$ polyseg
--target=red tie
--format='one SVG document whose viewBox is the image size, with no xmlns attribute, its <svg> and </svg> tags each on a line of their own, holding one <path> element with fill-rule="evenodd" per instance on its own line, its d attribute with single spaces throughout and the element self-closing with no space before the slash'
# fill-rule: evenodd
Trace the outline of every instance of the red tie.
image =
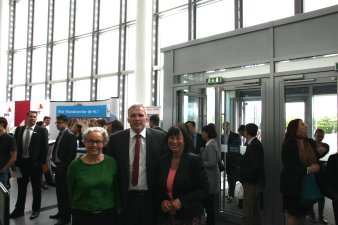
<svg viewBox="0 0 338 225">
<path fill-rule="evenodd" d="M 135 135 L 136 140 L 135 143 L 135 149 L 133 165 L 132 178 L 132 185 L 135 186 L 138 184 L 139 167 L 139 163 L 140 147 L 140 141 L 141 135 L 137 134 L 138 135 Z"/>
</svg>

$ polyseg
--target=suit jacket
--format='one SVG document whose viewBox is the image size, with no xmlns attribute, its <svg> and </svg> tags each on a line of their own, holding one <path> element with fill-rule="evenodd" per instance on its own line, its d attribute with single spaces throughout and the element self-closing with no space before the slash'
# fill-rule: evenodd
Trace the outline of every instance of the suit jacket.
<svg viewBox="0 0 338 225">
<path fill-rule="evenodd" d="M 241 139 L 239 134 L 237 133 L 233 133 L 235 132 L 230 131 L 227 144 L 230 145 L 228 144 L 233 145 L 241 145 Z M 226 136 L 222 135 L 221 142 L 221 144 L 225 144 L 225 137 Z"/>
<path fill-rule="evenodd" d="M 328 185 L 334 192 L 331 200 L 338 201 L 338 153 L 335 154 L 331 155 L 330 154 L 328 161 L 327 160 L 327 165 L 325 169 L 325 175 L 326 181 Z"/>
<path fill-rule="evenodd" d="M 77 139 L 75 135 L 68 129 L 66 129 L 60 139 L 58 143 L 57 156 L 61 161 L 61 163 L 57 166 L 59 167 L 65 171 L 66 171 L 68 166 L 72 160 L 76 157 L 77 147 Z M 55 153 L 55 149 L 54 148 L 52 153 L 53 157 Z"/>
<path fill-rule="evenodd" d="M 203 136 L 199 133 L 196 133 L 196 147 L 192 149 L 192 152 L 199 155 L 200 154 L 200 150 L 203 146 L 204 149 L 206 143 L 202 137 Z"/>
<path fill-rule="evenodd" d="M 300 197 L 302 181 L 303 176 L 305 176 L 307 172 L 307 167 L 302 164 L 299 154 L 299 152 L 296 140 L 287 143 L 282 145 L 282 158 L 283 168 L 281 173 L 280 182 L 280 190 L 283 195 L 291 196 L 296 197 Z M 316 144 L 313 139 L 309 139 L 309 143 L 310 143 L 312 147 L 314 152 L 316 152 Z"/>
<path fill-rule="evenodd" d="M 247 147 L 246 151 L 243 156 L 243 158 L 240 165 L 240 180 L 242 183 L 245 182 L 255 185 L 259 183 L 262 187 L 263 186 L 265 185 L 265 181 L 264 160 L 264 152 L 263 147 L 260 141 L 256 138 L 255 137 Z"/>
<path fill-rule="evenodd" d="M 28 150 L 29 152 L 29 159 L 33 162 L 34 166 L 41 166 L 46 162 L 48 149 L 48 132 L 46 128 L 38 127 L 40 126 L 35 126 L 32 134 L 31 137 Z M 17 154 L 16 165 L 20 166 L 22 161 L 23 149 L 23 136 L 26 126 L 19 126 L 15 131 L 14 137 L 16 141 L 17 145 Z"/>
<path fill-rule="evenodd" d="M 125 211 L 127 205 L 127 201 L 129 186 L 130 171 L 129 168 L 129 151 L 130 129 L 122 130 L 111 135 L 108 145 L 108 155 L 115 157 L 118 167 L 118 182 L 122 213 Z M 146 167 L 147 179 L 148 191 L 151 196 L 151 200 L 154 207 L 158 208 L 158 185 L 160 161 L 161 156 L 164 151 L 165 143 L 164 138 L 166 133 L 150 128 L 146 128 Z"/>
<path fill-rule="evenodd" d="M 202 200 L 208 195 L 209 191 L 209 186 L 207 174 L 202 161 L 200 157 L 194 154 L 188 153 L 182 153 L 180 161 L 176 173 L 173 184 L 173 198 L 179 198 L 183 207 L 178 211 L 176 213 L 175 217 L 178 219 L 186 219 L 202 215 L 203 207 Z M 171 162 L 172 156 L 170 152 L 161 159 L 160 190 L 161 202 L 164 200 L 168 200 L 169 198 L 167 194 L 167 179 Z M 170 215 L 161 211 L 162 216 L 166 217 Z"/>
<path fill-rule="evenodd" d="M 219 165 L 218 163 L 220 159 L 220 153 L 219 149 L 218 144 L 215 139 L 211 139 L 210 143 L 206 146 L 204 150 L 201 154 L 201 156 L 204 166 L 205 166 L 208 179 L 210 187 L 210 193 L 215 193 L 219 192 L 220 188 L 220 176 Z"/>
<path fill-rule="evenodd" d="M 160 127 L 158 126 L 155 127 L 151 129 L 155 129 L 166 133 L 167 132 Z"/>
</svg>

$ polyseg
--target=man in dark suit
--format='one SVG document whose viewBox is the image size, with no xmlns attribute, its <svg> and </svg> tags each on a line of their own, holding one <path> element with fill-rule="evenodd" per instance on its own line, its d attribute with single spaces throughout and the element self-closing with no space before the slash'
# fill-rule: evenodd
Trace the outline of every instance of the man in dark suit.
<svg viewBox="0 0 338 225">
<path fill-rule="evenodd" d="M 22 174 L 22 178 L 17 178 L 18 188 L 18 196 L 14 211 L 10 214 L 10 218 L 16 218 L 24 215 L 27 187 L 28 182 L 31 181 L 31 184 L 33 192 L 33 196 L 32 213 L 29 219 L 33 219 L 39 216 L 41 205 L 41 187 L 42 165 L 46 162 L 48 149 L 48 133 L 47 129 L 35 125 L 37 118 L 37 112 L 33 111 L 29 111 L 26 115 L 27 125 L 18 127 L 15 131 L 14 137 L 17 144 L 17 155 L 16 164 L 20 169 Z"/>
<path fill-rule="evenodd" d="M 66 173 L 69 163 L 75 158 L 77 149 L 77 138 L 68 128 L 69 118 L 65 115 L 59 115 L 56 119 L 56 127 L 60 132 L 57 138 L 53 148 L 51 159 L 55 175 L 56 193 L 57 199 L 58 213 L 49 217 L 55 219 L 59 219 L 59 222 L 54 225 L 61 225 L 69 223 L 71 219 L 71 210 L 67 188 L 66 177 Z"/>
<path fill-rule="evenodd" d="M 163 153 L 165 144 L 164 138 L 165 134 L 155 129 L 145 128 L 147 120 L 146 108 L 140 104 L 130 106 L 128 110 L 128 121 L 131 128 L 111 134 L 108 146 L 108 155 L 112 155 L 117 161 L 119 173 L 118 175 L 119 191 L 121 203 L 121 214 L 122 224 L 127 225 L 153 225 L 157 224 L 158 214 L 156 210 L 160 205 L 158 193 L 160 158 Z"/>
<path fill-rule="evenodd" d="M 240 135 L 231 131 L 230 124 L 229 122 L 224 122 L 223 125 L 224 134 L 221 137 L 221 144 L 227 144 L 228 148 L 226 154 L 226 164 L 225 162 L 226 167 L 225 170 L 227 175 L 227 179 L 229 187 L 228 194 L 226 197 L 229 203 L 233 201 L 232 200 L 234 196 L 234 192 L 236 184 L 238 180 L 238 173 L 239 165 L 241 158 L 241 156 L 239 152 L 230 152 L 229 150 L 231 145 L 236 145 L 240 146 L 241 142 Z M 224 152 L 221 153 L 221 157 L 224 161 Z"/>
<path fill-rule="evenodd" d="M 259 225 L 263 224 L 262 220 L 261 207 L 261 187 L 265 186 L 264 158 L 264 152 L 263 147 L 261 143 L 256 137 L 258 129 L 258 125 L 251 123 L 246 124 L 245 131 L 245 135 L 247 142 L 247 148 L 240 165 L 240 180 L 243 185 L 244 195 L 243 206 L 243 210 L 242 225 Z"/>
<path fill-rule="evenodd" d="M 154 114 L 150 116 L 149 119 L 149 127 L 154 129 L 161 130 L 159 131 L 165 132 L 159 125 L 160 121 L 159 116 L 156 114 Z"/>
<path fill-rule="evenodd" d="M 189 134 L 190 134 L 192 139 L 193 145 L 194 148 L 193 153 L 200 155 L 201 151 L 200 150 L 205 147 L 206 142 L 203 139 L 201 134 L 196 131 L 196 125 L 195 121 L 189 121 L 185 122 L 186 127 L 187 126 Z"/>
</svg>

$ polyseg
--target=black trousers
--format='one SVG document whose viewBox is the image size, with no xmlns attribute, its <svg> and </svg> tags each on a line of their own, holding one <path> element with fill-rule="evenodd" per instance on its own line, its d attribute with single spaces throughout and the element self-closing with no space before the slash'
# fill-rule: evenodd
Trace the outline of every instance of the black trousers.
<svg viewBox="0 0 338 225">
<path fill-rule="evenodd" d="M 22 178 L 17 178 L 18 188 L 18 194 L 17 201 L 15 207 L 16 210 L 20 212 L 24 212 L 26 199 L 27 187 L 29 180 L 31 183 L 33 194 L 32 210 L 35 212 L 39 212 L 41 207 L 41 183 L 42 169 L 42 165 L 36 166 L 34 166 L 32 161 L 29 159 L 23 159 L 21 163 L 20 168 L 22 174 Z"/>
<path fill-rule="evenodd" d="M 216 202 L 216 194 L 212 193 L 214 194 L 209 194 L 203 201 L 203 205 L 205 209 L 207 215 L 206 218 L 206 225 L 215 225 L 216 223 Z"/>
<path fill-rule="evenodd" d="M 150 193 L 147 191 L 129 191 L 128 193 L 127 206 L 125 212 L 123 212 L 122 217 L 122 224 L 125 225 L 157 225 L 158 221 L 158 211 L 153 209 L 156 209 L 156 206 L 152 207 L 151 201 L 152 202 Z"/>
<path fill-rule="evenodd" d="M 69 221 L 71 217 L 71 209 L 68 192 L 67 186 L 66 175 L 66 171 L 64 168 L 56 167 L 55 170 L 55 184 L 56 190 L 57 202 L 58 210 L 61 215 L 61 218 L 65 221 Z"/>
<path fill-rule="evenodd" d="M 113 209 L 108 209 L 103 211 L 97 212 L 89 212 L 82 210 L 73 209 L 72 212 L 72 225 L 119 225 L 119 218 L 115 208 Z"/>
</svg>

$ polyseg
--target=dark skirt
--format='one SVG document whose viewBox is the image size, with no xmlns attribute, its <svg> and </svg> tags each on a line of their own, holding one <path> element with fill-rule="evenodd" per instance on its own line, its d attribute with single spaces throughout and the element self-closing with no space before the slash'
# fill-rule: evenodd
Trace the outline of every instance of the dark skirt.
<svg viewBox="0 0 338 225">
<path fill-rule="evenodd" d="M 296 216 L 298 217 L 307 215 L 312 208 L 312 205 L 308 206 L 305 206 L 301 204 L 301 202 L 300 198 L 289 196 L 284 195 L 283 198 L 283 208 L 286 213 L 292 216 Z"/>
</svg>

